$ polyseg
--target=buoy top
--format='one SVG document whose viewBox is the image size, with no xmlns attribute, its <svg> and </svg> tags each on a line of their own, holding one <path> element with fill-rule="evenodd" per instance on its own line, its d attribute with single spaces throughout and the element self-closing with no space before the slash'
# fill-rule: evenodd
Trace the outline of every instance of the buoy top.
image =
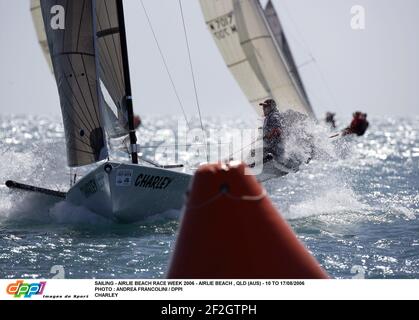
<svg viewBox="0 0 419 320">
<path fill-rule="evenodd" d="M 222 196 L 224 196 L 230 199 L 240 201 L 255 201 L 263 199 L 266 195 L 264 188 L 259 184 L 249 168 L 244 163 L 238 162 L 233 162 L 229 163 L 220 163 L 201 166 L 196 172 L 188 196 L 187 207 L 200 207 Z M 242 178 L 246 175 L 246 179 Z"/>
</svg>

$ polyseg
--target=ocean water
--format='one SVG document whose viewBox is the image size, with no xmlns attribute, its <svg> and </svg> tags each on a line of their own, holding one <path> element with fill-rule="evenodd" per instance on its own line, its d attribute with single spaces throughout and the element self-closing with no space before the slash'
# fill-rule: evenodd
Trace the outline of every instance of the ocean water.
<svg viewBox="0 0 419 320">
<path fill-rule="evenodd" d="M 382 117 L 370 119 L 371 126 L 367 134 L 360 138 L 327 139 L 329 132 L 323 127 L 312 128 L 319 151 L 317 158 L 297 173 L 269 181 L 264 184 L 273 202 L 311 252 L 332 277 L 345 279 L 357 277 L 374 278 L 419 278 L 419 118 L 400 119 Z M 60 190 L 68 189 L 70 178 L 66 163 L 63 129 L 59 118 L 11 116 L 2 115 L 0 119 L 0 226 L 0 278 L 50 278 L 63 275 L 68 278 L 161 278 L 165 276 L 178 229 L 181 211 L 172 210 L 132 225 L 119 225 L 104 219 L 86 209 L 73 206 L 67 202 L 51 203 L 42 196 L 9 191 L 2 183 L 10 179 Z M 146 156 L 152 156 L 155 149 L 153 145 L 164 140 L 168 143 L 175 142 L 168 129 L 177 127 L 177 119 L 165 117 L 146 118 L 139 134 L 142 144 L 151 147 L 144 151 Z M 206 126 L 224 133 L 235 128 L 252 127 L 253 123 L 249 120 L 205 118 Z M 193 158 L 186 149 L 182 155 L 183 160 Z M 114 157 L 123 157 L 122 152 L 115 152 Z M 187 167 L 192 172 L 194 165 Z"/>
</svg>

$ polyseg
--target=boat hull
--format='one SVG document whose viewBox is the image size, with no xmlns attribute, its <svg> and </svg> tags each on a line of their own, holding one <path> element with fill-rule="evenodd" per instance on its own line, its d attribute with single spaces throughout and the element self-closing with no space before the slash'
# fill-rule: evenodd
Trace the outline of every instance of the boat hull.
<svg viewBox="0 0 419 320">
<path fill-rule="evenodd" d="M 251 152 L 246 161 L 252 167 L 252 171 L 256 178 L 260 182 L 265 182 L 269 180 L 281 177 L 295 172 L 299 170 L 292 169 L 284 165 L 276 159 L 272 159 L 268 161 L 264 160 L 265 152 L 263 148 L 263 145 L 259 145 Z M 255 155 L 260 155 L 257 157 L 253 156 Z"/>
<path fill-rule="evenodd" d="M 185 195 L 192 176 L 185 173 L 164 169 L 131 164 L 113 163 L 109 162 L 100 166 L 81 179 L 71 188 L 67 194 L 67 201 L 79 206 L 83 206 L 97 214 L 118 222 L 125 223 L 129 223 L 138 221 L 153 215 L 173 209 L 179 209 L 183 206 Z"/>
</svg>

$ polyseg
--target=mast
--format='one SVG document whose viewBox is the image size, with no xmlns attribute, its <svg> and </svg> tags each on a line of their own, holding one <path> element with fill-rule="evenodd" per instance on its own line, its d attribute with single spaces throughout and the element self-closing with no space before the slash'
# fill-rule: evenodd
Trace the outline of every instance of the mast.
<svg viewBox="0 0 419 320">
<path fill-rule="evenodd" d="M 125 90 L 126 94 L 125 99 L 128 116 L 129 133 L 130 143 L 130 147 L 132 162 L 134 164 L 138 164 L 137 139 L 135 130 L 134 125 L 134 119 L 132 98 L 132 94 L 130 78 L 129 65 L 127 43 L 127 39 L 126 35 L 124 13 L 123 4 L 123 0 L 116 0 L 117 10 L 119 25 L 120 40 L 121 44 L 122 58 L 124 73 Z"/>
</svg>

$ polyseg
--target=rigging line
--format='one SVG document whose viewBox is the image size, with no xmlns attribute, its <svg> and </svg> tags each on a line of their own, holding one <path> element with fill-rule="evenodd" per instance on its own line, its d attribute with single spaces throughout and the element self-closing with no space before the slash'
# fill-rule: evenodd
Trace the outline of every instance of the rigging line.
<svg viewBox="0 0 419 320">
<path fill-rule="evenodd" d="M 312 63 L 314 63 L 317 61 L 313 58 L 311 58 L 308 60 L 303 62 L 298 65 L 296 65 L 296 68 L 299 70 L 308 65 Z"/>
<path fill-rule="evenodd" d="M 178 92 L 168 66 L 167 62 L 160 45 L 156 34 L 145 6 L 143 2 L 143 0 L 140 0 L 142 7 L 148 22 L 148 24 L 153 35 L 155 42 L 160 54 L 162 60 L 166 71 L 172 86 L 172 88 L 175 94 L 187 125 L 189 129 L 191 129 L 186 113 Z"/>
<path fill-rule="evenodd" d="M 230 152 L 229 159 L 235 158 L 234 157 L 235 155 L 244 151 L 250 147 L 255 144 L 262 139 L 259 136 L 252 140 L 252 142 L 246 145 L 240 149 L 232 152 L 231 154 Z"/>
<path fill-rule="evenodd" d="M 183 10 L 182 4 L 182 0 L 178 0 L 179 4 L 182 20 L 185 38 L 188 53 L 189 61 L 191 72 L 194 88 L 197 107 L 199 115 L 200 123 L 203 134 L 204 133 L 205 137 L 205 142 L 207 142 L 206 139 L 207 140 L 206 136 L 202 119 L 201 108 L 200 109 L 199 99 L 196 82 L 193 66 L 190 47 L 187 32 L 185 20 Z M 208 151 L 205 149 L 207 155 L 207 159 L 209 159 Z"/>
<path fill-rule="evenodd" d="M 189 144 L 184 144 L 186 145 L 181 144 L 177 144 L 161 145 L 143 145 L 138 148 L 140 149 L 154 149 L 163 148 L 180 147 L 189 147 L 204 146 L 207 144 L 201 143 L 197 144 L 193 143 Z M 213 143 L 212 145 L 222 146 L 223 145 L 230 145 L 230 143 Z"/>
<path fill-rule="evenodd" d="M 317 71 L 320 75 L 322 81 L 331 99 L 333 104 L 338 107 L 339 107 L 337 100 L 334 95 L 326 79 L 324 74 L 320 68 L 316 60 L 303 37 L 298 26 L 286 4 L 284 0 L 283 5 L 284 9 L 287 11 L 288 15 L 289 18 L 292 23 L 297 34 L 300 38 L 301 40 L 298 39 L 298 37 L 293 37 L 306 52 L 313 62 L 317 70 Z"/>
</svg>

